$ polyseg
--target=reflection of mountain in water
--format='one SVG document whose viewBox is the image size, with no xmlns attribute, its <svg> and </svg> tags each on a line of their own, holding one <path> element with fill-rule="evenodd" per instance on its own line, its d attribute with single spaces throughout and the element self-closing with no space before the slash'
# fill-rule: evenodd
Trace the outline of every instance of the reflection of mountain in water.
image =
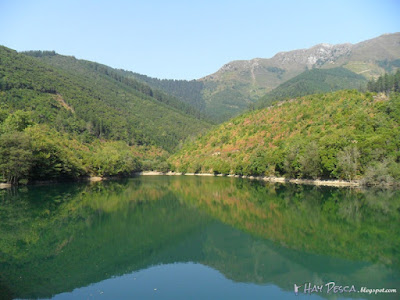
<svg viewBox="0 0 400 300">
<path fill-rule="evenodd" d="M 46 297 L 158 264 L 194 261 L 213 267 L 234 281 L 276 285 L 286 290 L 293 290 L 293 282 L 302 282 L 306 279 L 321 283 L 333 280 L 339 284 L 395 287 L 399 285 L 398 248 L 399 231 L 391 222 L 399 225 L 398 194 L 387 195 L 389 204 L 383 204 L 382 195 L 376 198 L 363 193 L 332 189 L 322 190 L 300 187 L 266 186 L 228 178 L 158 177 L 154 178 L 139 178 L 125 182 L 99 183 L 91 186 L 71 185 L 53 187 L 33 187 L 28 191 L 21 191 L 3 195 L 0 213 L 1 222 L 0 229 L 0 293 L 22 298 L 33 297 Z M 352 235 L 359 246 L 349 244 L 348 238 Z M 330 237 L 320 239 L 318 228 Z M 333 250 L 328 248 L 332 238 L 337 244 Z M 314 238 L 307 230 L 316 232 Z M 47 199 L 43 199 L 43 195 L 52 195 Z"/>
<path fill-rule="evenodd" d="M 300 250 L 310 253 L 321 254 L 361 261 L 379 262 L 388 265 L 400 266 L 399 248 L 400 244 L 400 192 L 388 191 L 353 191 L 348 189 L 326 188 L 309 186 L 279 185 L 264 185 L 258 182 L 249 182 L 237 179 L 216 181 L 212 178 L 207 178 L 203 180 L 178 181 L 171 183 L 176 195 L 221 221 L 252 234 L 275 242 L 288 248 Z"/>
</svg>

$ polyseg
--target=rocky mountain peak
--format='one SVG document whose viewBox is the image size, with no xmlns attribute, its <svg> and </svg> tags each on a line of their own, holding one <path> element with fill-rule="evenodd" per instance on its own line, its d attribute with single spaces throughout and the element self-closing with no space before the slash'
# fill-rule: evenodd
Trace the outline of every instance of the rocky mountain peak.
<svg viewBox="0 0 400 300">
<path fill-rule="evenodd" d="M 315 65 L 322 65 L 326 63 L 332 63 L 336 61 L 339 57 L 350 54 L 352 50 L 352 44 L 342 44 L 334 45 L 323 43 L 324 44 L 319 44 L 308 49 L 304 49 L 296 50 L 288 52 L 281 52 L 275 55 L 271 60 L 273 60 L 277 63 L 283 65 L 301 65 L 311 67 Z"/>
</svg>

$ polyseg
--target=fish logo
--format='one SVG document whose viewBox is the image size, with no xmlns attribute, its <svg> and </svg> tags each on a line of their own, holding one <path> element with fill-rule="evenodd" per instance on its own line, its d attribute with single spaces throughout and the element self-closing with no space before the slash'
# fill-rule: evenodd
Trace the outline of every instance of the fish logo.
<svg viewBox="0 0 400 300">
<path fill-rule="evenodd" d="M 294 292 L 297 297 L 299 289 L 302 285 L 298 286 L 295 284 L 294 285 Z"/>
</svg>

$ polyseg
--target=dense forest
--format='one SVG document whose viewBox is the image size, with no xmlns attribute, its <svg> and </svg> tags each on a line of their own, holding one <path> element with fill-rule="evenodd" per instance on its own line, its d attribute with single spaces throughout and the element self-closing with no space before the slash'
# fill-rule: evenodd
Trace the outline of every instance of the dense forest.
<svg viewBox="0 0 400 300">
<path fill-rule="evenodd" d="M 174 169 L 181 172 L 213 172 L 217 174 L 228 174 L 270 176 L 283 176 L 291 178 L 315 178 L 352 180 L 361 178 L 366 185 L 390 185 L 400 181 L 400 94 L 388 96 L 369 93 L 364 94 L 354 90 L 323 94 L 318 94 L 278 103 L 271 107 L 246 113 L 223 124 L 191 143 L 186 144 L 180 151 L 171 157 L 170 161 Z"/>
<path fill-rule="evenodd" d="M 120 78 L 108 68 L 71 58 L 59 57 L 55 52 L 36 52 L 25 55 L 4 47 L 0 47 L 0 174 L 2 182 L 21 183 L 37 180 L 72 179 L 93 175 L 107 176 L 116 175 L 126 175 L 141 169 L 162 168 L 168 151 L 172 151 L 187 138 L 210 128 L 210 124 L 204 120 L 192 109 L 177 99 L 152 89 L 139 82 L 129 79 Z M 46 62 L 44 58 L 66 59 L 69 63 L 61 63 L 64 68 Z M 97 67 L 98 71 L 90 70 Z"/>
</svg>

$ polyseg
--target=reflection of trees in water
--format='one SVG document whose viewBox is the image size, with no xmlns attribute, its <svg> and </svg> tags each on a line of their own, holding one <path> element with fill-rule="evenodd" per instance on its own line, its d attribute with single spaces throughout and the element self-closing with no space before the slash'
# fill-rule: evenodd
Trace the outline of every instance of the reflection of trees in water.
<svg viewBox="0 0 400 300">
<path fill-rule="evenodd" d="M 334 278 L 348 284 L 353 279 L 361 283 L 369 282 L 363 274 L 373 272 L 376 285 L 386 277 L 399 278 L 389 268 L 398 269 L 399 227 L 399 193 L 395 191 L 363 191 L 305 186 L 270 184 L 231 178 L 156 177 L 88 184 L 72 184 L 49 186 L 25 187 L 21 190 L 2 193 L 0 207 L 0 235 L 0 282 L 18 297 L 30 297 L 47 296 L 157 264 L 190 261 L 200 262 L 220 270 L 227 277 L 237 281 L 263 284 L 273 283 L 288 290 L 292 289 L 292 283 L 307 278 Z M 383 263 L 390 267 L 346 260 L 341 258 Z"/>
<path fill-rule="evenodd" d="M 85 185 L 75 193 L 60 193 L 69 199 L 50 210 L 48 206 L 33 210 L 27 205 L 20 204 L 38 201 L 31 193 L 23 191 L 18 193 L 18 197 L 25 193 L 24 197 L 30 198 L 23 201 L 14 201 L 15 198 L 8 199 L 0 212 L 0 216 L 5 216 L 13 211 L 18 211 L 13 220 L 6 219 L 0 226 L 2 237 L 0 241 L 0 250 L 2 254 L 0 261 L 0 281 L 19 297 L 48 297 L 55 293 L 63 292 L 114 276 L 123 274 L 159 263 L 157 256 L 159 252 L 171 247 L 202 226 L 204 217 L 195 210 L 180 204 L 164 184 L 138 182 L 134 181 L 127 183 L 114 182 L 96 183 L 92 185 Z M 41 194 L 34 191 L 36 196 Z M 15 227 L 12 231 L 11 225 Z"/>
<path fill-rule="evenodd" d="M 395 255 L 399 242 L 400 233 L 399 220 L 400 195 L 399 191 L 361 190 L 341 189 L 329 187 L 321 187 L 301 185 L 264 184 L 259 182 L 225 178 L 216 184 L 209 180 L 204 180 L 200 195 L 189 180 L 177 181 L 174 186 L 175 192 L 191 203 L 224 222 L 245 230 L 252 234 L 275 241 L 288 247 L 309 252 L 365 261 L 380 262 L 391 265 L 399 265 L 399 257 Z"/>
</svg>

